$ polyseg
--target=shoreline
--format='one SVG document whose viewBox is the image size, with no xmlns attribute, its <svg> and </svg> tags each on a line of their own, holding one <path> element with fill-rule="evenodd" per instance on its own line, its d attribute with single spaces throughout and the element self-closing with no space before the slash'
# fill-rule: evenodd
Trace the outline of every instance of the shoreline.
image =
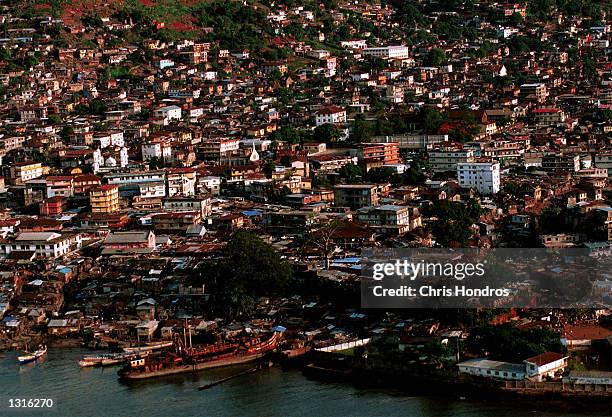
<svg viewBox="0 0 612 417">
<path fill-rule="evenodd" d="M 462 399 L 473 400 L 524 401 L 535 400 L 550 404 L 569 405 L 593 410 L 608 409 L 612 412 L 612 389 L 601 391 L 565 391 L 538 389 L 507 388 L 504 380 L 483 380 L 462 376 L 452 378 L 448 375 L 430 373 L 415 369 L 411 370 L 375 367 L 364 364 L 353 364 L 347 369 L 336 369 L 332 366 L 316 366 L 318 373 L 307 372 L 307 365 L 317 361 L 312 352 L 287 360 L 277 358 L 276 363 L 283 371 L 299 369 L 305 378 L 325 382 L 348 384 L 360 389 L 384 388 L 421 396 L 436 396 L 439 392 L 445 397 L 452 393 Z M 159 380 L 162 384 L 164 377 L 183 375 L 209 369 L 237 366 L 260 359 L 250 357 L 245 361 L 237 361 L 219 366 L 207 363 L 195 367 L 191 365 L 172 370 L 156 372 L 142 377 L 117 378 L 124 381 Z M 78 338 L 40 338 L 52 349 L 77 349 L 97 351 L 108 349 L 87 346 Z M 0 353 L 20 350 L 5 344 L 0 346 Z"/>
<path fill-rule="evenodd" d="M 331 381 L 325 378 L 315 378 L 305 375 L 301 366 L 281 367 L 277 361 L 278 371 L 298 374 L 306 380 L 313 380 L 321 384 L 327 384 L 349 386 L 361 391 L 373 391 L 392 396 L 404 396 L 430 398 L 438 398 L 442 401 L 457 403 L 463 402 L 512 404 L 524 409 L 531 409 L 540 411 L 573 410 L 584 410 L 588 416 L 587 410 L 593 412 L 612 412 L 610 398 L 601 401 L 585 398 L 557 398 L 553 396 L 533 396 L 501 391 L 493 391 L 485 389 L 475 384 L 470 385 L 460 381 L 414 375 L 410 377 L 386 374 L 381 372 L 360 372 L 343 381 Z M 150 378 L 131 382 L 136 384 L 140 381 L 150 383 L 168 385 L 175 385 L 175 378 L 192 378 L 191 373 L 186 372 L 178 374 L 165 375 L 158 378 Z M 63 346 L 55 349 L 58 351 L 76 349 L 83 352 L 88 348 Z M 120 384 L 129 382 L 118 378 L 115 381 Z M 195 375 L 205 375 L 196 371 Z M 244 381 L 247 386 L 251 381 Z M 75 366 L 75 372 L 79 372 Z"/>
<path fill-rule="evenodd" d="M 453 372 L 416 366 L 406 367 L 351 357 L 334 357 L 327 353 L 317 352 L 305 363 L 302 374 L 313 379 L 346 383 L 361 387 L 382 386 L 389 388 L 401 388 L 419 395 L 430 395 L 443 389 L 466 398 L 491 398 L 507 400 L 536 400 L 548 403 L 560 402 L 566 404 L 580 403 L 582 407 L 599 409 L 603 406 L 612 411 L 612 385 L 599 385 L 595 386 L 558 382 L 509 381 L 474 377 Z"/>
<path fill-rule="evenodd" d="M 61 337 L 63 338 L 42 335 L 40 336 L 25 337 L 18 339 L 0 341 L 0 352 L 18 351 L 23 349 L 26 344 L 33 345 L 44 344 L 51 348 L 57 349 L 66 348 L 82 348 L 95 351 L 99 351 L 110 350 L 108 346 L 102 347 L 97 347 L 85 344 L 80 337 Z"/>
</svg>

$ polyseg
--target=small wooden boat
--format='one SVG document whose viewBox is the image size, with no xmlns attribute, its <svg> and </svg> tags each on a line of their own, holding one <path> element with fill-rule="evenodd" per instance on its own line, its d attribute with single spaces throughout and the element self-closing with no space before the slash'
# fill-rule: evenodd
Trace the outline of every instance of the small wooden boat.
<svg viewBox="0 0 612 417">
<path fill-rule="evenodd" d="M 136 357 L 138 357 L 138 354 L 126 353 L 119 353 L 115 354 L 108 354 L 103 357 L 101 365 L 104 366 L 110 366 L 118 364 L 123 364 Z M 143 354 L 146 356 L 148 353 Z"/>
<path fill-rule="evenodd" d="M 81 360 L 78 362 L 80 367 L 86 367 L 97 366 L 101 364 L 104 357 L 96 355 L 94 356 L 86 356 Z"/>
<path fill-rule="evenodd" d="M 112 353 L 96 355 L 86 356 L 78 362 L 80 367 L 105 366 L 110 366 L 125 363 L 134 358 L 147 356 L 147 352 L 141 354 L 131 353 Z"/>
<path fill-rule="evenodd" d="M 18 360 L 19 364 L 24 364 L 34 362 L 36 361 L 47 353 L 47 347 L 43 345 L 41 346 L 40 346 L 38 350 L 32 353 L 28 353 L 27 355 L 19 356 L 18 355 Z"/>
</svg>

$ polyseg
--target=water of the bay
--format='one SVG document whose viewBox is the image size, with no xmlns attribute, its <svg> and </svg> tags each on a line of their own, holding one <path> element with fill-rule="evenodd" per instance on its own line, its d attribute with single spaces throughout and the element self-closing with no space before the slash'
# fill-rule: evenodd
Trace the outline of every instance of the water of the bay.
<svg viewBox="0 0 612 417">
<path fill-rule="evenodd" d="M 50 349 L 47 357 L 40 363 L 18 366 L 15 352 L 0 353 L 0 415 L 43 416 L 145 416 L 149 417 L 190 416 L 310 416 L 314 417 L 333 416 L 418 416 L 488 417 L 555 416 L 571 417 L 601 415 L 605 413 L 553 410 L 521 404 L 463 400 L 450 394 L 427 397 L 416 397 L 400 392 L 391 392 L 387 389 L 360 389 L 348 384 L 325 383 L 305 378 L 299 370 L 284 371 L 276 367 L 234 379 L 204 391 L 198 391 L 197 387 L 235 373 L 236 369 L 221 369 L 206 371 L 195 377 L 191 374 L 126 384 L 119 381 L 116 374 L 117 368 L 97 368 L 79 369 L 77 362 L 80 357 L 91 352 L 75 349 Z M 51 398 L 54 402 L 53 409 L 9 409 L 9 399 Z"/>
</svg>

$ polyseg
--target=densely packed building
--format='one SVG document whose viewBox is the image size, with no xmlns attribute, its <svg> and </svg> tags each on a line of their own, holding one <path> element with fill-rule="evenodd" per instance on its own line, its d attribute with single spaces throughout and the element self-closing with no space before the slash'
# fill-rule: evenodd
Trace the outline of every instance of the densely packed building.
<svg viewBox="0 0 612 417">
<path fill-rule="evenodd" d="M 40 331 L 53 315 L 53 335 L 82 331 L 85 327 L 120 339 L 145 307 L 164 326 L 179 326 L 186 317 L 205 330 L 212 317 L 202 318 L 207 289 L 189 282 L 204 259 L 214 259 L 236 231 L 252 231 L 271 244 L 295 268 L 332 287 L 349 285 L 358 279 L 353 261 L 363 247 L 564 247 L 609 248 L 612 241 L 612 79 L 610 10 L 596 9 L 574 13 L 557 6 L 541 11 L 531 2 L 508 4 L 475 1 L 463 6 L 438 7 L 444 2 L 352 2 L 340 0 L 316 3 L 284 1 L 210 2 L 161 11 L 151 2 L 108 2 L 108 7 L 86 8 L 83 3 L 0 2 L 0 205 L 0 314 L 4 314 L 2 338 Z M 260 300 L 259 308 L 271 311 L 267 318 L 302 314 L 291 299 Z M 318 321 L 315 334 L 333 338 L 352 331 L 348 319 L 333 332 Z M 461 218 L 442 218 L 448 206 L 471 210 L 455 210 Z M 324 314 L 314 302 L 311 315 Z M 469 226 L 451 229 L 453 221 Z"/>
</svg>

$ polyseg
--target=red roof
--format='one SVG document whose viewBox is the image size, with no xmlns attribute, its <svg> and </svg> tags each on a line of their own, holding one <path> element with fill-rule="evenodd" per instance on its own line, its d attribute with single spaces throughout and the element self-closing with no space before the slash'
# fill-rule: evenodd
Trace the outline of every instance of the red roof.
<svg viewBox="0 0 612 417">
<path fill-rule="evenodd" d="M 167 171 L 170 174 L 179 174 L 192 173 L 196 171 L 194 168 L 186 167 L 184 168 L 168 168 Z"/>
<path fill-rule="evenodd" d="M 578 326 L 570 325 L 566 325 L 564 328 L 563 337 L 568 340 L 599 340 L 604 339 L 611 335 L 612 335 L 612 330 L 601 326 L 591 325 Z"/>
<path fill-rule="evenodd" d="M 75 177 L 75 181 L 78 182 L 83 182 L 100 181 L 100 178 L 97 176 L 93 174 L 83 174 L 85 175 L 80 175 Z"/>
<path fill-rule="evenodd" d="M 558 113 L 562 111 L 559 109 L 534 109 L 533 112 L 534 113 L 538 114 L 547 113 Z"/>
<path fill-rule="evenodd" d="M 94 190 L 98 190 L 105 191 L 112 190 L 119 187 L 117 185 L 105 184 L 106 185 L 101 185 L 95 188 Z"/>
<path fill-rule="evenodd" d="M 333 114 L 340 113 L 345 111 L 344 109 L 336 106 L 330 106 L 319 110 L 317 113 L 318 114 Z"/>
<path fill-rule="evenodd" d="M 83 156 L 93 154 L 94 151 L 89 149 L 83 149 L 81 150 L 67 150 L 64 155 L 66 157 L 72 157 Z"/>
<path fill-rule="evenodd" d="M 546 352 L 539 355 L 526 359 L 525 361 L 530 363 L 534 363 L 538 366 L 542 366 L 547 364 L 553 362 L 560 360 L 566 357 L 566 356 L 560 354 L 555 352 Z"/>
<path fill-rule="evenodd" d="M 47 176 L 46 179 L 52 181 L 70 181 L 74 178 L 72 176 L 66 175 L 49 175 L 51 176 Z"/>
</svg>

